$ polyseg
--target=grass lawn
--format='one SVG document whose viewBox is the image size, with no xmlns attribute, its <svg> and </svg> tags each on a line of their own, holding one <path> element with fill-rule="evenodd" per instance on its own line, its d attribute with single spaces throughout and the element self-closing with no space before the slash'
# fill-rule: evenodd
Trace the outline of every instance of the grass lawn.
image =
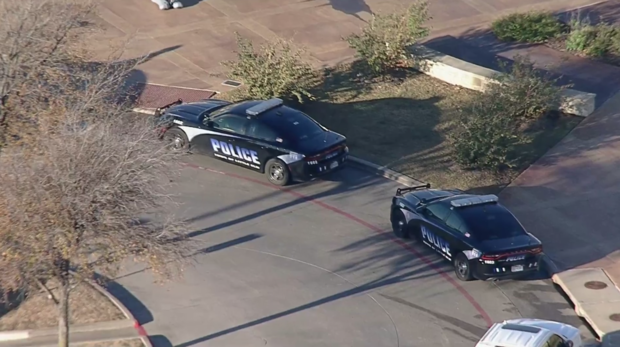
<svg viewBox="0 0 620 347">
<path fill-rule="evenodd" d="M 446 137 L 460 105 L 464 102 L 477 96 L 477 92 L 447 84 L 423 74 L 412 72 L 390 81 L 366 81 L 349 67 L 339 67 L 327 74 L 323 84 L 319 89 L 317 101 L 305 104 L 302 109 L 324 125 L 347 136 L 352 155 L 371 161 L 425 182 L 430 182 L 434 187 L 457 188 L 482 192 L 496 192 L 555 144 L 580 122 L 581 117 L 561 116 L 555 119 L 547 118 L 543 119 L 526 132 L 532 143 L 519 147 L 519 153 L 524 159 L 519 168 L 505 173 L 500 176 L 484 172 L 463 170 L 452 160 Z"/>
<path fill-rule="evenodd" d="M 36 329 L 56 327 L 58 323 L 58 311 L 53 301 L 49 299 L 46 294 L 40 293 L 34 293 L 14 308 L 0 316 L 0 331 Z M 89 285 L 82 283 L 70 292 L 70 324 L 81 324 L 101 322 L 122 319 L 126 318 L 119 309 L 102 294 L 98 291 Z M 53 284 L 49 283 L 48 285 L 54 294 Z"/>
</svg>

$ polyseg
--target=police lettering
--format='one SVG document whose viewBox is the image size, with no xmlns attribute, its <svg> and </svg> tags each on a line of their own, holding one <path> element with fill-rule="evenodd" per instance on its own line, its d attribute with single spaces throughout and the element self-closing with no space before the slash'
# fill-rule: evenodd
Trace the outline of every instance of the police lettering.
<svg viewBox="0 0 620 347">
<path fill-rule="evenodd" d="M 214 152 L 218 152 L 244 160 L 248 162 L 252 162 L 255 164 L 260 165 L 257 152 L 253 151 L 237 146 L 233 146 L 232 144 L 214 139 L 211 139 L 212 149 L 213 147 Z"/>
<path fill-rule="evenodd" d="M 515 256 L 511 256 L 506 259 L 506 261 L 512 262 L 510 261 L 516 261 L 525 259 L 525 255 L 519 255 Z"/>
<path fill-rule="evenodd" d="M 427 240 L 431 247 L 433 246 L 439 251 L 445 254 L 446 256 L 450 257 L 452 256 L 450 252 L 450 247 L 449 243 L 434 234 L 429 230 L 423 226 L 421 228 L 423 238 Z"/>
</svg>

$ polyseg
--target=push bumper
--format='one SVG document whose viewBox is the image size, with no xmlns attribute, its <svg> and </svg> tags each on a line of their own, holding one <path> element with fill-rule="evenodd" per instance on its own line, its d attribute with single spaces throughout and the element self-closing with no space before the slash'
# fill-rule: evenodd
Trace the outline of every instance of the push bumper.
<svg viewBox="0 0 620 347">
<path fill-rule="evenodd" d="M 472 266 L 474 277 L 480 280 L 511 279 L 526 277 L 540 271 L 542 255 L 538 255 L 536 256 L 532 256 L 520 261 L 514 262 L 499 262 L 495 261 L 493 264 L 485 263 L 481 260 L 472 260 L 470 265 Z"/>
<path fill-rule="evenodd" d="M 292 178 L 297 181 L 308 181 L 339 169 L 348 161 L 348 153 L 343 153 L 343 154 L 315 164 L 309 164 L 303 160 L 295 163 L 289 164 L 289 168 Z"/>
</svg>

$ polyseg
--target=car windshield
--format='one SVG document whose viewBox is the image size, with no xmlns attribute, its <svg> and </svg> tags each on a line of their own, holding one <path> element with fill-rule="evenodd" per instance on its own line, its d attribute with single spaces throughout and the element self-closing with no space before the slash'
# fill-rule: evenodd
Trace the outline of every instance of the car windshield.
<svg viewBox="0 0 620 347">
<path fill-rule="evenodd" d="M 481 205 L 459 208 L 459 214 L 462 218 L 473 236 L 480 241 L 502 239 L 513 237 L 525 234 L 525 230 L 511 213 L 501 206 L 496 204 Z"/>
<path fill-rule="evenodd" d="M 268 126 L 273 129 L 287 140 L 293 143 L 313 138 L 324 133 L 324 129 L 308 116 L 300 112 L 283 112 L 282 114 L 271 117 L 265 117 L 262 121 Z"/>
</svg>

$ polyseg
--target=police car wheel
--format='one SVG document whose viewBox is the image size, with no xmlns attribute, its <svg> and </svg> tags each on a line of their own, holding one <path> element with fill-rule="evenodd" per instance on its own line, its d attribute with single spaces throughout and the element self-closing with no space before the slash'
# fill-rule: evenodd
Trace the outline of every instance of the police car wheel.
<svg viewBox="0 0 620 347">
<path fill-rule="evenodd" d="M 165 132 L 163 137 L 165 141 L 169 144 L 172 149 L 177 150 L 181 150 L 189 148 L 189 142 L 185 133 L 181 129 L 175 128 L 171 128 Z"/>
<path fill-rule="evenodd" d="M 407 224 L 406 219 L 404 215 L 401 211 L 394 211 L 391 220 L 392 218 L 392 226 L 394 234 L 399 238 L 409 238 L 409 233 L 407 229 Z"/>
<path fill-rule="evenodd" d="M 273 184 L 280 186 L 284 186 L 288 184 L 290 177 L 290 173 L 286 164 L 285 164 L 280 160 L 276 159 L 272 159 L 267 162 L 265 169 L 265 173 L 269 181 Z"/>
<path fill-rule="evenodd" d="M 454 262 L 454 268 L 456 276 L 459 280 L 464 281 L 469 281 L 473 280 L 473 276 L 469 262 L 467 258 L 463 253 L 459 253 L 455 258 L 453 264 Z"/>
</svg>

